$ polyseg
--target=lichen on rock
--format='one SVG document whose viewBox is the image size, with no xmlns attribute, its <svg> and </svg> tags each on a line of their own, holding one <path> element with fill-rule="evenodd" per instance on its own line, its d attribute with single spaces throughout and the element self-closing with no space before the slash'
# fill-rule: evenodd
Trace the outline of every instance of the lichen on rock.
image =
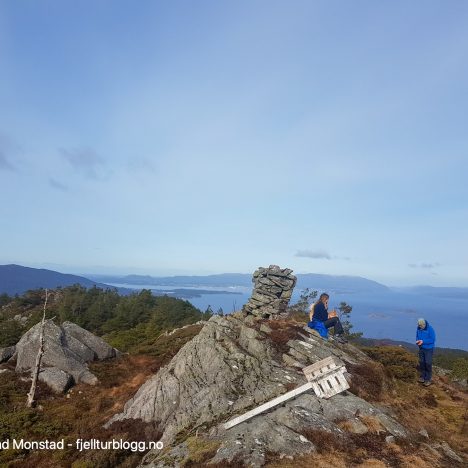
<svg viewBox="0 0 468 468">
<path fill-rule="evenodd" d="M 347 362 L 362 362 L 370 359 L 351 345 L 337 346 L 295 325 L 302 333 L 287 342 L 288 353 L 279 352 L 270 336 L 273 332 L 270 327 L 262 327 L 264 321 L 255 317 L 236 314 L 222 317 L 214 316 L 204 326 L 200 333 L 184 346 L 166 367 L 162 368 L 140 388 L 134 397 L 127 402 L 122 413 L 115 415 L 105 426 L 124 419 L 138 419 L 154 423 L 163 434 L 161 439 L 168 449 L 165 453 L 150 450 L 139 466 L 179 466 L 186 455 L 185 438 L 198 432 L 208 440 L 218 441 L 219 447 L 210 461 L 214 463 L 229 463 L 240 459 L 253 466 L 263 466 L 267 453 L 277 452 L 285 456 L 295 456 L 315 451 L 314 444 L 301 434 L 304 429 L 311 428 L 345 436 L 336 419 L 356 419 L 356 414 L 377 418 L 387 433 L 399 437 L 405 437 L 406 431 L 400 424 L 378 408 L 349 392 L 323 400 L 310 391 L 228 430 L 223 429 L 223 423 L 306 382 L 305 377 L 298 365 L 297 355 L 303 364 L 309 365 L 328 356 L 335 356 Z M 269 320 L 268 324 L 276 326 L 278 322 Z M 169 465 L 164 460 L 172 460 Z"/>
<path fill-rule="evenodd" d="M 83 383 L 94 385 L 98 382 L 97 378 L 88 368 L 87 362 L 118 356 L 118 351 L 110 346 L 101 339 L 88 331 L 71 322 L 65 322 L 61 325 L 56 324 L 50 319 L 44 322 L 44 352 L 41 363 L 41 369 L 53 368 L 38 376 L 46 383 L 55 391 L 62 391 L 70 386 L 71 382 L 67 376 L 71 376 L 74 383 Z M 40 333 L 41 323 L 38 323 L 26 332 L 16 345 L 14 358 L 16 359 L 16 372 L 30 371 L 35 365 L 40 342 Z"/>
</svg>

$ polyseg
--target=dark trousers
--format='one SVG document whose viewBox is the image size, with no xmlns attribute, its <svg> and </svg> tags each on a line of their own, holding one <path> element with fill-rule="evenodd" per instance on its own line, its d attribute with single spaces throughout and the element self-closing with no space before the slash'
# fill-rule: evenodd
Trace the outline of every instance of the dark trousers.
<svg viewBox="0 0 468 468">
<path fill-rule="evenodd" d="M 333 325 L 335 335 L 340 335 L 344 333 L 344 331 L 341 323 L 338 317 L 333 317 L 323 322 L 325 326 L 327 329 L 332 327 Z"/>
<path fill-rule="evenodd" d="M 432 377 L 432 367 L 433 349 L 427 349 L 419 348 L 419 361 L 420 377 L 426 381 L 430 381 Z"/>
</svg>

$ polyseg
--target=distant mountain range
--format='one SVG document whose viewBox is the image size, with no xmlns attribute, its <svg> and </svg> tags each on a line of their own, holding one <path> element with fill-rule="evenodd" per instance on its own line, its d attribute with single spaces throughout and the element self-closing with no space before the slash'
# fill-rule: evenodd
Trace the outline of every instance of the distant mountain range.
<svg viewBox="0 0 468 468">
<path fill-rule="evenodd" d="M 15 294 L 20 294 L 30 289 L 63 287 L 75 284 L 79 284 L 85 287 L 97 286 L 103 288 L 112 288 L 111 284 L 127 285 L 137 290 L 137 286 L 179 288 L 188 288 L 195 287 L 199 289 L 205 287 L 229 288 L 233 286 L 252 287 L 252 274 L 228 273 L 200 276 L 184 276 L 156 277 L 148 275 L 128 275 L 122 276 L 100 275 L 86 275 L 89 277 L 60 273 L 52 270 L 31 268 L 12 264 L 9 265 L 0 265 L 0 293 Z M 343 276 L 309 273 L 296 275 L 298 280 L 296 290 L 302 290 L 307 288 L 339 294 L 374 293 L 391 293 L 392 291 L 441 298 L 468 299 L 468 288 L 419 286 L 402 288 L 390 288 L 378 282 L 357 276 Z M 126 294 L 132 291 L 124 287 L 118 287 L 119 292 Z M 211 291 L 198 291 L 199 294 L 207 294 Z"/>
<path fill-rule="evenodd" d="M 51 270 L 45 269 L 38 269 L 12 264 L 8 265 L 0 265 L 0 294 L 5 293 L 9 295 L 22 294 L 29 290 L 41 288 L 46 288 L 53 289 L 59 287 L 64 287 L 76 284 L 88 288 L 95 286 L 104 289 L 115 289 L 122 294 L 128 294 L 136 291 L 134 289 L 122 287 L 117 287 L 108 284 L 93 277 L 91 279 L 81 276 L 69 274 L 65 274 Z M 173 289 L 169 288 L 168 290 L 155 291 L 154 294 L 170 294 L 176 297 L 187 299 L 195 297 L 199 297 L 203 294 L 214 294 L 216 291 L 199 289 L 195 290 L 180 288 Z M 124 281 L 119 277 L 107 277 L 112 283 L 139 284 L 139 278 L 145 278 L 144 284 L 151 285 L 145 281 L 150 277 L 142 276 L 142 277 L 134 275 L 132 283 L 132 276 L 126 277 L 131 279 L 128 281 Z M 174 285 L 187 285 L 183 281 L 179 282 L 177 276 Z M 228 291 L 225 294 L 239 294 L 241 293 Z M 212 285 L 208 281 L 205 285 Z"/>
<path fill-rule="evenodd" d="M 0 265 L 0 293 L 6 293 L 10 295 L 21 294 L 28 290 L 42 288 L 48 288 L 52 289 L 61 286 L 63 287 L 75 284 L 79 284 L 85 287 L 91 287 L 96 286 L 104 289 L 112 287 L 102 283 L 79 276 L 69 274 L 65 274 L 50 270 L 31 268 L 13 264 L 8 265 Z"/>
<path fill-rule="evenodd" d="M 160 286 L 210 287 L 226 287 L 237 286 L 252 287 L 252 274 L 230 273 L 219 274 L 202 276 L 187 276 L 155 277 L 147 275 L 110 276 L 104 275 L 90 275 L 91 278 L 108 283 L 135 285 Z M 356 276 L 339 276 L 309 273 L 296 275 L 298 280 L 296 288 L 303 289 L 308 288 L 338 292 L 348 293 L 361 292 L 380 292 L 389 291 L 388 287 L 377 282 L 364 278 Z"/>
<path fill-rule="evenodd" d="M 183 276 L 161 277 L 155 277 L 147 275 L 132 275 L 120 276 L 98 275 L 90 275 L 91 278 L 101 281 L 112 283 L 116 283 L 136 285 L 161 286 L 169 286 L 173 287 L 182 286 L 214 286 L 218 287 L 241 286 L 246 286 L 250 287 L 252 284 L 252 275 L 246 274 L 227 273 L 202 276 Z"/>
<path fill-rule="evenodd" d="M 358 276 L 330 275 L 307 273 L 309 274 L 296 274 L 298 282 L 296 287 L 300 289 L 308 288 L 337 293 L 343 293 L 351 294 L 359 292 L 370 292 L 374 293 L 379 292 L 388 292 L 389 288 L 381 283 Z"/>
<path fill-rule="evenodd" d="M 293 303 L 298 299 L 301 291 L 307 288 L 329 293 L 332 300 L 331 307 L 337 307 L 342 300 L 353 307 L 352 322 L 356 330 L 363 331 L 365 336 L 379 338 L 387 337 L 412 343 L 416 318 L 423 317 L 430 321 L 437 331 L 438 346 L 468 349 L 466 342 L 466 329 L 468 325 L 468 288 L 455 288 L 422 286 L 402 288 L 389 287 L 365 278 L 354 276 L 336 276 L 309 273 L 311 274 L 297 274 L 298 282 L 294 292 Z M 239 310 L 250 298 L 252 283 L 252 275 L 231 273 L 203 276 L 186 276 L 158 277 L 138 275 L 120 276 L 84 276 L 65 274 L 50 270 L 30 268 L 17 265 L 0 265 L 0 293 L 21 294 L 30 289 L 64 287 L 75 284 L 79 284 L 85 287 L 115 288 L 121 295 L 132 294 L 144 288 L 153 290 L 153 294 L 170 296 L 188 300 L 200 310 L 206 310 L 208 306 L 213 310 L 223 309 L 225 311 Z"/>
<path fill-rule="evenodd" d="M 397 288 L 391 288 L 396 291 L 427 296 L 440 298 L 461 299 L 468 299 L 468 288 L 462 287 L 443 287 L 421 286 L 413 286 L 415 287 Z"/>
</svg>

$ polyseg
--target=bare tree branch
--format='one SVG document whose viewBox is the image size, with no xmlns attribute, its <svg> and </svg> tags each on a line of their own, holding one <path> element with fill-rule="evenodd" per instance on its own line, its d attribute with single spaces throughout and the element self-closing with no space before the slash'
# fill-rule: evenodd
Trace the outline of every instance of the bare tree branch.
<svg viewBox="0 0 468 468">
<path fill-rule="evenodd" d="M 44 328 L 45 324 L 46 310 L 48 298 L 48 288 L 45 291 L 45 302 L 44 304 L 42 321 L 40 331 L 39 343 L 40 343 L 35 365 L 34 369 L 32 371 L 32 381 L 30 390 L 28 394 L 27 399 L 26 406 L 30 407 L 34 406 L 35 401 L 34 400 L 36 390 L 37 382 L 40 370 L 41 363 L 42 357 L 44 353 Z"/>
</svg>

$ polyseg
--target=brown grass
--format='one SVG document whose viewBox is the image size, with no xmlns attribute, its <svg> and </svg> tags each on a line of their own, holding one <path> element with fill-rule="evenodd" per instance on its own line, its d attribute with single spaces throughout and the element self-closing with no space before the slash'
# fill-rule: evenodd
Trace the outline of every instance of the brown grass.
<svg viewBox="0 0 468 468">
<path fill-rule="evenodd" d="M 300 338 L 299 333 L 303 331 L 301 326 L 292 321 L 284 320 L 270 320 L 267 324 L 272 330 L 269 334 L 269 338 L 273 343 L 276 349 L 280 353 L 284 353 L 288 352 L 289 348 L 287 345 L 288 341 L 293 340 Z"/>
<path fill-rule="evenodd" d="M 161 433 L 157 426 L 137 420 L 129 420 L 115 423 L 108 429 L 104 429 L 103 425 L 114 414 L 121 411 L 125 403 L 134 395 L 141 385 L 161 367 L 166 364 L 184 343 L 188 340 L 187 329 L 183 329 L 183 338 L 176 333 L 163 340 L 161 352 L 154 355 L 125 355 L 118 359 L 92 363 L 89 369 L 99 378 L 99 383 L 95 386 L 80 384 L 71 389 L 69 398 L 64 395 L 54 395 L 42 383 L 39 387 L 38 400 L 43 409 L 24 415 L 35 422 L 24 432 L 26 440 L 39 440 L 47 438 L 48 433 L 52 434 L 51 439 L 64 437 L 66 441 L 74 443 L 77 438 L 107 440 L 112 438 L 139 441 L 159 440 Z M 115 467 L 130 468 L 137 466 L 144 454 L 140 452 L 134 453 L 116 450 L 107 450 L 79 452 L 74 447 L 52 452 L 43 451 L 12 454 L 17 460 L 8 459 L 8 466 L 26 468 L 60 467 L 87 468 Z M 4 394 L 4 408 L 12 411 L 4 416 L 5 424 L 18 424 L 22 421 L 15 422 L 18 417 L 14 410 L 24 401 L 29 384 L 20 380 L 18 375 L 0 376 L 0 400 Z M 192 337 L 200 330 L 195 327 L 192 331 Z M 4 462 L 6 458 L 0 458 L 0 466 Z M 12 376 L 15 382 L 11 382 Z"/>
<path fill-rule="evenodd" d="M 315 446 L 318 453 L 320 454 L 330 452 L 331 450 L 340 451 L 345 451 L 347 448 L 347 439 L 335 433 L 327 431 L 310 428 L 304 428 L 300 433 Z"/>
<path fill-rule="evenodd" d="M 356 365 L 350 363 L 346 363 L 346 368 L 352 377 L 350 385 L 350 391 L 356 395 L 368 401 L 380 401 L 383 394 L 385 379 L 385 373 L 381 364 L 373 362 L 369 362 Z"/>
<path fill-rule="evenodd" d="M 360 417 L 361 420 L 368 429 L 369 433 L 374 434 L 379 434 L 385 432 L 385 429 L 378 418 L 368 415 L 364 415 Z"/>
<path fill-rule="evenodd" d="M 381 403 L 391 408 L 395 412 L 397 420 L 406 427 L 418 434 L 422 427 L 428 431 L 431 440 L 446 440 L 455 451 L 468 454 L 468 423 L 463 426 L 468 404 L 468 394 L 455 390 L 447 392 L 445 388 L 446 383 L 439 385 L 440 379 L 435 376 L 434 383 L 431 387 L 426 388 L 414 382 L 394 381 L 391 388 L 384 394 Z"/>
<path fill-rule="evenodd" d="M 340 420 L 336 420 L 334 421 L 337 426 L 342 429 L 348 432 L 353 432 L 354 430 L 354 426 L 351 420 L 342 419 Z"/>
<path fill-rule="evenodd" d="M 396 444 L 387 444 L 385 441 L 385 434 L 338 434 L 331 432 L 313 429 L 305 429 L 300 433 L 316 446 L 316 453 L 299 457 L 292 462 L 289 460 L 270 460 L 267 466 L 276 467 L 295 466 L 293 467 L 320 466 L 341 466 L 345 467 L 354 466 L 399 466 L 400 458 L 406 451 L 406 447 L 403 448 Z M 414 451 L 414 447 L 410 449 Z"/>
<path fill-rule="evenodd" d="M 439 458 L 433 458 L 427 459 L 427 454 L 425 454 L 425 459 L 419 456 L 415 455 L 403 455 L 400 459 L 400 464 L 401 468 L 433 468 L 439 466 Z"/>
<path fill-rule="evenodd" d="M 269 460 L 265 466 L 269 468 L 313 468 L 348 468 L 349 466 L 346 461 L 346 459 L 342 454 L 335 452 L 330 452 L 321 454 L 315 453 L 299 457 L 296 457 L 292 460 L 285 458 L 283 460 L 275 459 Z M 276 454 L 276 458 L 278 458 Z"/>
<path fill-rule="evenodd" d="M 383 462 L 377 459 L 376 459 L 370 458 L 372 459 L 368 459 L 357 465 L 356 466 L 360 468 L 385 468 L 387 465 Z"/>
</svg>

